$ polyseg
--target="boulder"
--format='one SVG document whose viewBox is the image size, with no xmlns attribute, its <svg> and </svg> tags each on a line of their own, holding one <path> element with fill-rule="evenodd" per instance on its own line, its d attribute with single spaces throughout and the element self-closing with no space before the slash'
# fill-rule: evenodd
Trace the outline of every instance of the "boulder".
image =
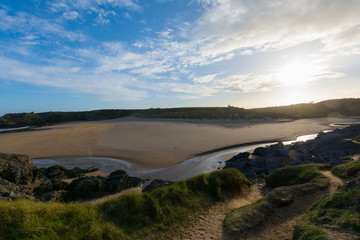
<svg viewBox="0 0 360 240">
<path fill-rule="evenodd" d="M 16 184 L 28 184 L 32 182 L 33 178 L 33 162 L 32 160 L 29 156 L 21 154 L 16 154 L 0 153 L 0 178 L 7 180 Z"/>
<path fill-rule="evenodd" d="M 268 172 L 264 163 L 264 158 L 260 157 L 252 156 L 252 158 L 248 162 L 251 169 L 255 171 L 256 174 L 262 174 L 260 173 L 268 174 Z"/>
<path fill-rule="evenodd" d="M 106 178 L 99 176 L 90 176 L 88 177 L 83 177 L 73 180 L 70 184 L 68 188 L 70 194 L 73 199 L 88 199 L 98 197 L 104 195 L 106 191 L 106 186 L 105 184 Z"/>
<path fill-rule="evenodd" d="M 33 182 L 41 181 L 45 181 L 46 179 L 46 168 L 40 168 L 34 167 L 33 170 Z"/>
<path fill-rule="evenodd" d="M 56 166 L 52 166 L 46 169 L 46 177 L 52 180 L 53 181 L 59 180 L 65 177 L 67 169 L 67 168 L 64 167 L 59 165 L 54 165 Z"/>
<path fill-rule="evenodd" d="M 22 198 L 29 199 L 33 199 L 32 191 L 28 188 L 21 186 L 19 186 L 13 183 L 6 180 L 0 178 L 0 198 L 10 200 Z"/>
<path fill-rule="evenodd" d="M 247 160 L 249 158 L 250 154 L 249 152 L 241 152 L 239 153 L 228 160 L 225 162 L 229 163 L 234 161 L 243 160 Z"/>
<path fill-rule="evenodd" d="M 167 186 L 172 184 L 175 182 L 170 181 L 166 181 L 159 179 L 155 179 L 151 181 L 150 184 L 149 184 L 141 191 L 144 192 L 150 192 L 155 189 L 163 186 Z"/>
<path fill-rule="evenodd" d="M 106 191 L 109 193 L 116 193 L 124 190 L 130 188 L 139 186 L 142 184 L 142 180 L 140 178 L 128 176 L 126 172 L 122 170 L 118 170 L 116 171 L 111 173 L 105 182 L 106 187 Z"/>
<path fill-rule="evenodd" d="M 285 166 L 285 159 L 280 157 L 274 156 L 268 156 L 264 158 L 265 166 L 268 172 L 268 174 L 272 173 L 275 170 L 284 166 Z"/>
<path fill-rule="evenodd" d="M 75 178 L 80 177 L 86 174 L 86 173 L 95 172 L 93 171 L 98 171 L 98 168 L 94 167 L 91 167 L 86 169 L 82 169 L 78 167 L 74 167 L 76 168 L 66 170 L 65 173 L 65 175 L 69 178 Z"/>
<path fill-rule="evenodd" d="M 270 154 L 270 149 L 268 148 L 263 147 L 259 147 L 255 149 L 253 154 L 258 156 L 262 156 L 263 157 L 269 154 Z"/>
</svg>

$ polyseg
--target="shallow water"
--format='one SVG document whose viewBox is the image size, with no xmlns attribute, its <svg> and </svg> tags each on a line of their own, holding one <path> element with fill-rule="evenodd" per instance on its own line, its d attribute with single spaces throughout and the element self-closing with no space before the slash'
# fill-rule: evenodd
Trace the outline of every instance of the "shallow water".
<svg viewBox="0 0 360 240">
<path fill-rule="evenodd" d="M 11 128 L 3 129 L 5 128 L 0 128 L 0 132 L 4 132 L 7 131 L 5 132 L 11 131 L 15 131 L 28 129 L 31 127 L 29 126 L 24 126 L 26 127 Z"/>
<path fill-rule="evenodd" d="M 259 147 L 263 147 L 278 143 L 276 142 L 268 142 L 270 143 L 255 144 L 223 150 L 189 159 L 176 165 L 170 167 L 157 169 L 150 169 L 144 168 L 123 160 L 111 158 L 90 157 L 70 158 L 33 159 L 34 165 L 39 168 L 44 167 L 49 167 L 58 164 L 70 168 L 78 167 L 85 168 L 94 166 L 103 172 L 109 173 L 119 169 L 126 171 L 129 175 L 144 178 L 154 179 L 159 178 L 165 180 L 178 181 L 204 173 L 210 172 L 224 167 L 225 161 L 239 153 L 247 151 L 250 152 Z M 284 144 L 290 144 L 297 141 L 304 141 L 316 138 L 317 134 L 308 134 L 310 135 L 299 136 L 296 140 L 290 141 L 285 141 Z"/>
</svg>

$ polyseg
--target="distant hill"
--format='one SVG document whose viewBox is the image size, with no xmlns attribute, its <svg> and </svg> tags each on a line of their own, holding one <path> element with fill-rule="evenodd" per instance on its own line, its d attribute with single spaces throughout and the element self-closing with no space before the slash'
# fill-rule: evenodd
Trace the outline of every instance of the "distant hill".
<svg viewBox="0 0 360 240">
<path fill-rule="evenodd" d="M 271 107 L 251 109 L 253 113 L 259 114 L 259 116 L 263 116 L 293 118 L 306 118 L 325 117 L 332 116 L 336 117 L 347 116 L 360 116 L 360 98 L 350 98 L 348 99 L 339 99 L 322 101 L 317 103 L 307 103 L 285 106 Z"/>
<path fill-rule="evenodd" d="M 162 108 L 140 109 L 125 110 L 121 109 L 109 109 L 89 111 L 69 112 L 55 112 L 31 113 L 7 114 L 0 118 L 0 128 L 4 128 L 15 127 L 40 125 L 74 121 L 89 121 L 113 119 L 129 116 L 135 116 L 141 118 L 188 119 L 235 119 L 272 118 L 284 118 L 293 119 L 306 118 L 329 117 L 354 116 L 360 116 L 360 98 L 351 98 L 347 99 L 342 99 L 328 100 L 316 103 L 307 103 L 284 106 L 248 109 L 229 106 L 227 107 L 199 107 L 177 108 Z"/>
</svg>

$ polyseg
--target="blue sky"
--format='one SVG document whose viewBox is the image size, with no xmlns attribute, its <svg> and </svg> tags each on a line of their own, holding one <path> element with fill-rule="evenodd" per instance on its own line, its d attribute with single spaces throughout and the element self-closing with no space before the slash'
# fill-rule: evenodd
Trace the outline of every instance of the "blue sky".
<svg viewBox="0 0 360 240">
<path fill-rule="evenodd" d="M 153 0 L 1 0 L 0 8 L 0 114 L 11 112 L 27 112 L 87 110 L 109 108 L 139 108 L 193 106 L 225 106 L 230 105 L 247 108 L 279 105 L 348 97 L 360 97 L 360 5 L 358 0 L 305 0 L 299 1 L 269 0 L 188 0 Z"/>
</svg>

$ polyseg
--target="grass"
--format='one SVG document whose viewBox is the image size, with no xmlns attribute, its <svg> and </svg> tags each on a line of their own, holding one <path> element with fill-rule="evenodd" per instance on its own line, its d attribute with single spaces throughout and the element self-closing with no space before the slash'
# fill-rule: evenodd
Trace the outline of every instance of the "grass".
<svg viewBox="0 0 360 240">
<path fill-rule="evenodd" d="M 206 209 L 216 202 L 225 200 L 235 195 L 247 192 L 249 188 L 249 182 L 243 174 L 235 169 L 227 169 L 201 175 L 160 188 L 148 193 L 126 195 L 99 205 L 81 205 L 73 203 L 45 203 L 26 200 L 21 200 L 10 202 L 0 201 L 0 239 L 154 239 L 165 238 L 164 234 L 175 233 L 179 226 L 188 224 L 200 210 Z"/>
<path fill-rule="evenodd" d="M 280 168 L 265 178 L 267 186 L 276 187 L 263 198 L 252 204 L 231 211 L 226 217 L 223 224 L 226 231 L 231 235 L 236 235 L 237 233 L 252 229 L 257 226 L 261 226 L 266 218 L 271 218 L 278 207 L 288 205 L 298 196 L 314 193 L 312 192 L 328 187 L 330 181 L 320 173 L 320 170 L 332 168 L 328 165 L 324 164 L 304 164 L 306 165 L 293 166 Z"/>
<path fill-rule="evenodd" d="M 282 186 L 288 186 L 307 183 L 315 183 L 320 185 L 327 184 L 327 178 L 322 175 L 318 170 L 327 170 L 331 169 L 331 166 L 327 164 L 321 164 L 312 163 L 308 164 L 293 166 L 289 166 L 278 169 L 269 175 L 265 177 L 266 185 L 271 188 L 274 188 Z"/>
<path fill-rule="evenodd" d="M 115 225 L 103 220 L 100 213 L 93 206 L 88 205 L 53 203 L 34 202 L 27 200 L 18 200 L 14 201 L 0 201 L 0 239 L 88 239 L 120 239 L 124 236 L 121 230 L 115 227 Z"/>
<path fill-rule="evenodd" d="M 360 171 L 360 160 L 356 160 L 336 166 L 332 169 L 332 173 L 337 176 L 343 178 L 347 178 L 356 176 Z"/>
<path fill-rule="evenodd" d="M 357 202 L 360 197 L 360 181 L 358 180 L 344 186 L 340 187 L 338 191 L 331 196 L 327 196 L 320 199 L 313 204 L 305 215 L 295 229 L 294 239 L 327 239 L 328 237 L 323 238 L 324 235 L 330 234 L 335 232 L 340 233 L 348 233 L 348 239 L 354 239 L 359 238 L 360 226 L 360 214 L 358 210 L 356 210 L 357 206 Z M 312 230 L 316 228 L 316 232 Z M 311 236 L 311 238 L 307 238 L 307 236 Z"/>
</svg>

